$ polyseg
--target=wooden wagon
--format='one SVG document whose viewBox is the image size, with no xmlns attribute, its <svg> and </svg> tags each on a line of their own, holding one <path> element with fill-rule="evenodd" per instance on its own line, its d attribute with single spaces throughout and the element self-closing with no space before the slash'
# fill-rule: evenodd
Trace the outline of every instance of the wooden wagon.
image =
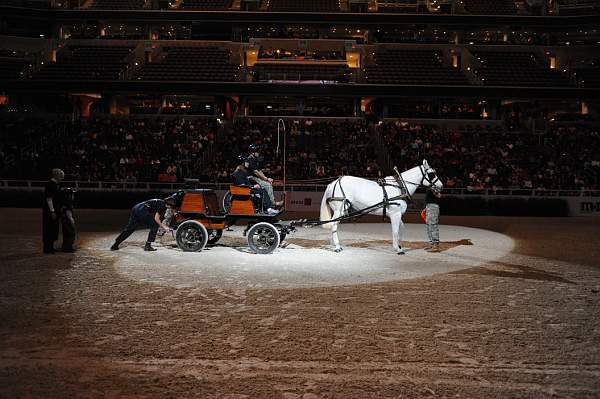
<svg viewBox="0 0 600 399">
<path fill-rule="evenodd" d="M 251 187 L 231 185 L 222 205 L 219 201 L 215 192 L 209 189 L 198 189 L 181 191 L 175 194 L 177 206 L 170 225 L 175 231 L 175 238 L 179 248 L 187 252 L 196 252 L 201 251 L 208 245 L 213 245 L 217 243 L 226 229 L 238 222 L 243 222 L 246 226 L 243 233 L 251 250 L 258 254 L 268 254 L 273 252 L 284 239 L 286 235 L 296 229 L 287 222 L 282 222 L 277 217 L 284 211 L 282 210 L 275 214 L 266 214 L 259 212 L 260 205 L 256 203 Z"/>
</svg>

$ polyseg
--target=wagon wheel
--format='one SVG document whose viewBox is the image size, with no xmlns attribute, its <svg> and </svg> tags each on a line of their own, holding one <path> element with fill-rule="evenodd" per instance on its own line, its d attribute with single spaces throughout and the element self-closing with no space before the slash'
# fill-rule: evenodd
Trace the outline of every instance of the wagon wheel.
<svg viewBox="0 0 600 399">
<path fill-rule="evenodd" d="M 280 236 L 276 227 L 269 223 L 261 222 L 253 225 L 247 232 L 247 241 L 249 246 L 252 251 L 258 254 L 270 254 L 279 246 L 280 240 Z"/>
<path fill-rule="evenodd" d="M 230 191 L 227 191 L 224 196 L 222 202 L 223 213 L 226 214 L 228 214 L 231 208 L 232 202 L 232 195 Z"/>
<path fill-rule="evenodd" d="M 219 229 L 209 229 L 208 232 L 208 238 L 207 245 L 213 245 L 217 243 L 221 237 L 223 231 Z"/>
<path fill-rule="evenodd" d="M 208 240 L 208 233 L 205 227 L 201 223 L 194 221 L 188 221 L 183 223 L 176 229 L 176 241 L 179 248 L 186 252 L 196 252 L 200 251 L 205 247 Z"/>
</svg>

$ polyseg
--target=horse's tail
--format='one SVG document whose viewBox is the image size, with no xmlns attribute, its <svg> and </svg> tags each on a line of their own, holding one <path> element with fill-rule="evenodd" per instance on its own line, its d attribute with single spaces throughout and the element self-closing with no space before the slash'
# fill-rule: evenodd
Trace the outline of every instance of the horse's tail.
<svg viewBox="0 0 600 399">
<path fill-rule="evenodd" d="M 320 221 L 326 221 L 332 219 L 332 214 L 331 209 L 329 206 L 328 199 L 331 197 L 334 185 L 337 180 L 328 185 L 325 191 L 321 202 L 320 213 Z M 332 223 L 327 223 L 320 226 L 325 229 L 332 229 Z"/>
</svg>

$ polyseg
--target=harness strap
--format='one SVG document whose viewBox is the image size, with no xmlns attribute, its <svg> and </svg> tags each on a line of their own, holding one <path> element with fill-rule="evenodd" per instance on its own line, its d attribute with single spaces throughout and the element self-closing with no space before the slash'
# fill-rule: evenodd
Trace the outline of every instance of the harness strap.
<svg viewBox="0 0 600 399">
<path fill-rule="evenodd" d="M 396 178 L 396 180 L 400 188 L 401 193 L 407 197 L 409 201 L 412 201 L 412 198 L 409 191 L 405 181 L 402 177 L 402 175 L 398 173 L 398 175 Z"/>
<path fill-rule="evenodd" d="M 385 190 L 386 183 L 384 182 L 378 181 L 378 182 L 382 189 L 383 193 L 383 198 L 384 198 L 382 210 L 383 218 L 384 220 L 386 216 L 387 206 L 389 202 L 389 201 L 386 189 Z"/>
<path fill-rule="evenodd" d="M 383 192 L 383 199 L 382 203 L 383 213 L 383 218 L 385 219 L 388 206 L 393 205 L 400 205 L 400 203 L 393 201 L 402 200 L 411 199 L 410 195 L 406 194 L 407 193 L 402 193 L 402 187 L 396 184 L 388 183 L 384 180 L 379 180 L 378 183 L 381 187 Z M 400 194 L 396 196 L 390 198 L 385 188 L 387 186 L 401 189 L 400 190 Z"/>
<path fill-rule="evenodd" d="M 342 201 L 344 206 L 349 205 L 349 213 L 340 217 L 326 221 L 319 222 L 307 221 L 305 222 L 314 225 L 323 224 L 355 217 L 363 215 L 379 208 L 383 208 L 383 218 L 385 218 L 387 214 L 387 206 L 394 205 L 400 205 L 400 203 L 395 201 L 401 200 L 405 201 L 407 197 L 410 201 L 411 198 L 406 189 L 406 185 L 400 185 L 400 181 L 397 180 L 397 184 L 389 183 L 384 180 L 377 181 L 383 192 L 383 201 L 363 209 L 354 212 L 352 205 L 347 199 L 341 183 L 341 177 L 335 181 L 332 194 L 333 196 L 327 199 L 327 203 L 338 201 Z M 390 198 L 385 188 L 387 186 L 399 188 L 401 193 L 398 195 Z M 343 197 L 335 196 L 335 191 L 338 186 Z M 405 193 L 402 193 L 402 189 L 404 186 Z M 344 209 L 344 213 L 346 213 L 346 209 Z"/>
<path fill-rule="evenodd" d="M 332 194 L 333 196 L 327 199 L 327 203 L 329 203 L 335 201 L 341 201 L 343 202 L 344 210 L 344 214 L 346 211 L 346 205 L 348 205 L 350 210 L 351 208 L 352 210 L 352 205 L 347 199 L 345 193 L 341 184 L 341 180 L 343 176 L 341 176 L 335 181 Z M 335 191 L 338 186 L 341 192 L 342 196 L 343 197 L 335 197 Z"/>
<path fill-rule="evenodd" d="M 412 199 L 407 190 L 405 185 L 404 187 L 400 185 L 400 181 L 397 181 L 397 184 L 390 183 L 380 180 L 378 182 L 380 186 L 388 186 L 392 187 L 397 188 L 400 190 L 400 195 L 396 196 L 389 200 L 392 201 L 396 199 L 401 199 L 405 200 L 408 198 L 409 200 Z"/>
<path fill-rule="evenodd" d="M 400 205 L 400 203 L 394 202 L 392 201 L 401 200 L 406 200 L 407 196 L 403 194 L 401 194 L 399 195 L 388 199 L 389 203 L 389 205 Z"/>
</svg>

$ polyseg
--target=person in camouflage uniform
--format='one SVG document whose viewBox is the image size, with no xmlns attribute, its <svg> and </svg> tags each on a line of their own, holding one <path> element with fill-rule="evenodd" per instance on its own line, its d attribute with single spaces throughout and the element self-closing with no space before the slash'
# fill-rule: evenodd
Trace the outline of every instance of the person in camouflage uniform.
<svg viewBox="0 0 600 399">
<path fill-rule="evenodd" d="M 429 245 L 424 249 L 430 252 L 440 252 L 439 245 L 440 240 L 439 237 L 439 226 L 440 204 L 441 193 L 438 193 L 431 190 L 427 190 L 425 201 L 426 205 L 426 219 L 427 233 L 429 241 Z"/>
</svg>

